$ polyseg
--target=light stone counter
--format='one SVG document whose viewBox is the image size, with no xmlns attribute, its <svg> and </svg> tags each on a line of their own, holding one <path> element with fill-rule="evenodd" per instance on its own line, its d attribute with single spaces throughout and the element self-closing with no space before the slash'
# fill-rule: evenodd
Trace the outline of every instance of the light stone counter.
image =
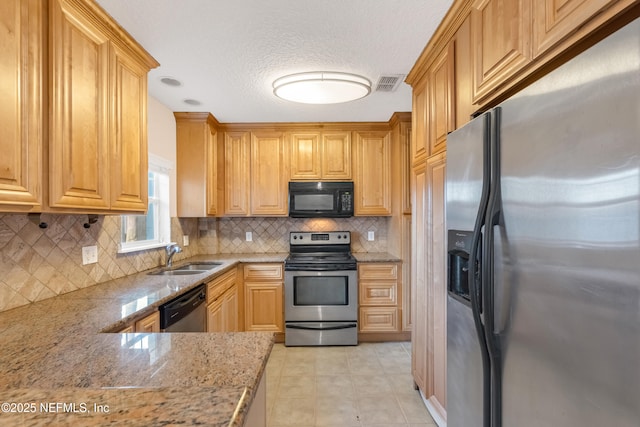
<svg viewBox="0 0 640 427">
<path fill-rule="evenodd" d="M 354 253 L 352 254 L 358 262 L 399 262 L 402 260 L 395 256 L 385 252 L 365 252 L 361 253 Z"/>
<path fill-rule="evenodd" d="M 98 333 L 106 329 L 121 326 L 154 310 L 161 304 L 233 267 L 239 262 L 282 262 L 287 254 L 235 254 L 231 255 L 199 256 L 185 261 L 217 260 L 223 263 L 220 267 L 203 274 L 187 276 L 155 276 L 142 273 L 111 281 L 5 312 L 0 313 L 0 403 L 5 403 L 0 412 L 0 425 L 148 425 L 199 424 L 218 426 L 242 426 L 273 345 L 274 334 L 261 332 L 219 333 L 123 334 Z"/>
</svg>

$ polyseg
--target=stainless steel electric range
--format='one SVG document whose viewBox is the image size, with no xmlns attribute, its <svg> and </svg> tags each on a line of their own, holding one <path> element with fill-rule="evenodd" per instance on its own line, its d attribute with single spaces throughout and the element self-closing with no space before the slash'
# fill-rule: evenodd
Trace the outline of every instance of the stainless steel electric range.
<svg viewBox="0 0 640 427">
<path fill-rule="evenodd" d="M 358 345 L 358 312 L 357 263 L 351 252 L 351 234 L 347 230 L 338 232 L 290 232 L 290 255 L 285 261 L 285 346 Z"/>
</svg>

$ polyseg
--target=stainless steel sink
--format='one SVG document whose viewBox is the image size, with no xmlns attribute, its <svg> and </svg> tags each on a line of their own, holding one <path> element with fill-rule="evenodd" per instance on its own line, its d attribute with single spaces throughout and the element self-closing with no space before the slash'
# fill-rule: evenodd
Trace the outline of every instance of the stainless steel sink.
<svg viewBox="0 0 640 427">
<path fill-rule="evenodd" d="M 211 270 L 223 264 L 219 262 L 195 262 L 193 263 L 189 263 L 185 265 L 175 268 L 174 271 L 179 271 L 200 270 Z"/>
<path fill-rule="evenodd" d="M 161 270 L 153 272 L 147 273 L 150 275 L 165 275 L 169 276 L 176 275 L 189 275 L 200 274 L 206 272 L 206 270 L 191 270 L 177 269 L 175 270 Z"/>
<path fill-rule="evenodd" d="M 194 262 L 190 263 L 171 269 L 163 269 L 156 271 L 148 273 L 150 275 L 165 275 L 169 276 L 174 275 L 191 275 L 204 273 L 209 270 L 213 269 L 222 265 L 222 262 L 208 262 Z"/>
</svg>

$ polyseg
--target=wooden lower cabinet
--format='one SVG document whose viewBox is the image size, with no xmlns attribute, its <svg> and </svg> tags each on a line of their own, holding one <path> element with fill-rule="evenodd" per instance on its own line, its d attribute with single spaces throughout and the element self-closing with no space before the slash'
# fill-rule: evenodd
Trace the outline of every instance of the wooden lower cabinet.
<svg viewBox="0 0 640 427">
<path fill-rule="evenodd" d="M 155 311 L 149 315 L 137 321 L 132 323 L 121 329 L 116 332 L 118 333 L 160 333 L 160 311 Z"/>
<path fill-rule="evenodd" d="M 398 333 L 402 331 L 401 315 L 402 311 L 402 297 L 400 276 L 401 272 L 401 263 L 395 262 L 373 262 L 369 263 L 359 263 L 358 267 L 359 319 L 359 332 L 363 335 L 369 333 Z M 394 334 L 393 339 L 397 339 L 398 335 Z M 380 338 L 384 338 L 383 334 Z"/>
<path fill-rule="evenodd" d="M 275 264 L 245 264 L 244 269 L 245 323 L 245 331 L 266 331 L 284 333 L 283 294 L 283 265 L 279 263 Z"/>
<path fill-rule="evenodd" d="M 207 284 L 207 332 L 235 332 L 239 331 L 239 321 L 238 285 L 236 279 L 236 269 L 234 268 L 223 274 Z"/>
<path fill-rule="evenodd" d="M 142 333 L 155 333 L 160 332 L 160 311 L 155 311 L 155 312 L 140 320 L 135 323 L 135 332 Z"/>
</svg>

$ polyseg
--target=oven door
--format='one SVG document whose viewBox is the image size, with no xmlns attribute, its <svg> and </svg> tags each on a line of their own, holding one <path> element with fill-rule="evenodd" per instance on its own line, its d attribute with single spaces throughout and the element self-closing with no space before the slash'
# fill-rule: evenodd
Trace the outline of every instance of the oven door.
<svg viewBox="0 0 640 427">
<path fill-rule="evenodd" d="M 357 270 L 346 270 L 344 271 L 285 271 L 285 322 L 330 322 L 339 321 L 356 322 L 358 313 L 357 304 L 358 297 L 357 288 Z"/>
</svg>

